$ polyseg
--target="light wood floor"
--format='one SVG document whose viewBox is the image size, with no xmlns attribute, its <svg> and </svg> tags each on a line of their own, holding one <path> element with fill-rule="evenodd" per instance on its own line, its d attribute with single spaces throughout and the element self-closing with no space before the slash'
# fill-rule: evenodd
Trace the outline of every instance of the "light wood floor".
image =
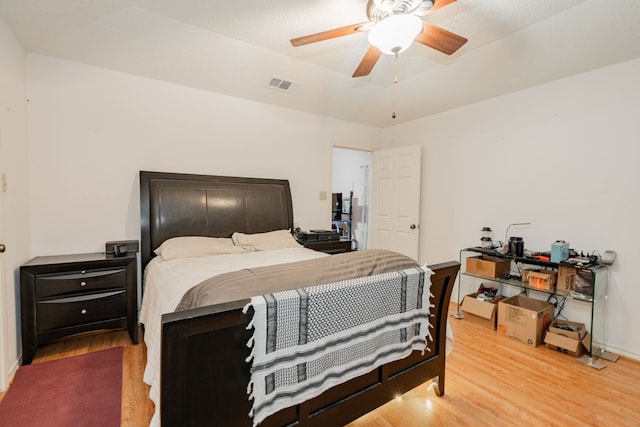
<svg viewBox="0 0 640 427">
<path fill-rule="evenodd" d="M 445 396 L 437 397 L 425 384 L 351 423 L 350 427 L 498 426 L 640 426 L 640 362 L 622 358 L 615 362 L 602 361 L 607 367 L 600 371 L 579 363 L 572 357 L 540 346 L 535 349 L 496 335 L 491 331 L 462 320 L 450 318 L 455 338 L 455 348 L 447 360 Z M 123 399 L 122 426 L 148 426 L 154 405 L 147 399 L 148 388 L 142 381 L 146 353 L 144 344 L 132 345 L 125 330 L 70 339 L 44 346 L 38 349 L 34 363 L 122 345 L 124 350 Z"/>
</svg>

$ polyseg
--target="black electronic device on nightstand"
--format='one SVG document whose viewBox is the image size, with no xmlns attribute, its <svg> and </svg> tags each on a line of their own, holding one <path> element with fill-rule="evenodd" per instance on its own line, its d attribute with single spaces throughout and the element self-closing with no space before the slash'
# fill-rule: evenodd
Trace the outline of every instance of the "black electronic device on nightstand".
<svg viewBox="0 0 640 427">
<path fill-rule="evenodd" d="M 338 233 L 336 232 L 324 230 L 312 230 L 305 232 L 297 228 L 294 231 L 294 236 L 298 242 L 306 248 L 331 254 L 350 252 L 352 249 L 352 240 L 341 240 Z"/>
<path fill-rule="evenodd" d="M 39 345 L 70 335 L 103 329 L 127 328 L 133 344 L 138 344 L 137 327 L 137 258 L 135 252 L 116 257 L 110 254 L 100 253 L 37 257 L 20 267 L 20 281 L 23 365 L 30 364 Z"/>
</svg>

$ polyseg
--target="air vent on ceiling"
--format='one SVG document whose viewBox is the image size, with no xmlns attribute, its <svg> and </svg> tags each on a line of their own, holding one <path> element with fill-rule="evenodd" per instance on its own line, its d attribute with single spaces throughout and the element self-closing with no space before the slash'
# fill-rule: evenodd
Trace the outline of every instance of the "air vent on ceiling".
<svg viewBox="0 0 640 427">
<path fill-rule="evenodd" d="M 268 87 L 275 90 L 288 93 L 296 93 L 302 85 L 301 83 L 288 80 L 278 77 L 273 76 L 269 82 Z"/>
</svg>

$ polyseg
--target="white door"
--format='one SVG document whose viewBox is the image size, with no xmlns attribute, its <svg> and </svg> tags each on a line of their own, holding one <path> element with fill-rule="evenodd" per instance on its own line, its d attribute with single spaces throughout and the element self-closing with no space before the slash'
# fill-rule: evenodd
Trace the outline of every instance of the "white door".
<svg viewBox="0 0 640 427">
<path fill-rule="evenodd" d="M 372 171 L 372 182 L 370 220 L 371 226 L 369 247 L 392 250 L 406 255 L 418 261 L 421 170 L 421 146 L 409 146 L 398 148 L 373 152 Z"/>
</svg>

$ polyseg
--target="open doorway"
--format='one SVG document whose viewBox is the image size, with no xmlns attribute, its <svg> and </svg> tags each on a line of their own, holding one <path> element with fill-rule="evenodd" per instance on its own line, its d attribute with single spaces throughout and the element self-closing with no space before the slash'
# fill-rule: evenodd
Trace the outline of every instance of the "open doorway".
<svg viewBox="0 0 640 427">
<path fill-rule="evenodd" d="M 352 240 L 352 250 L 367 249 L 370 188 L 371 152 L 339 147 L 334 147 L 332 153 L 332 191 L 333 195 L 332 216 L 332 228 L 341 233 L 341 238 Z"/>
</svg>

